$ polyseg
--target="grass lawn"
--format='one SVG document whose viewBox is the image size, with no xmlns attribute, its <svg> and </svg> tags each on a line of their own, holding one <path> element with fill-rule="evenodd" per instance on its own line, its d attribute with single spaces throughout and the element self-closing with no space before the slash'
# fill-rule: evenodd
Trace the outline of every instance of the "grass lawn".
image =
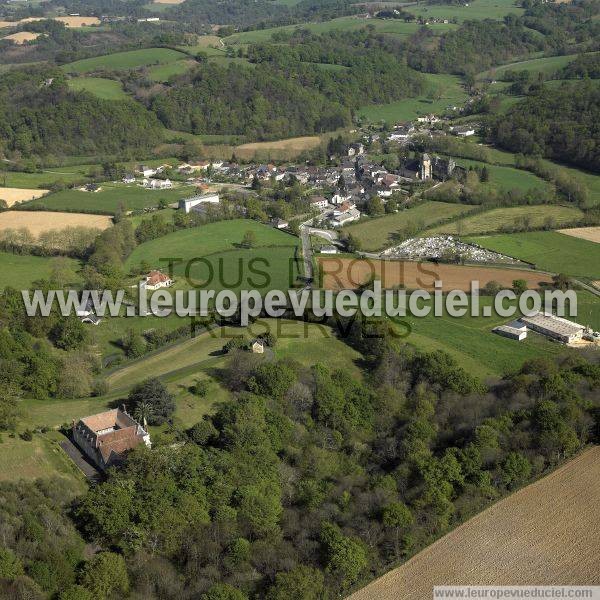
<svg viewBox="0 0 600 600">
<path fill-rule="evenodd" d="M 164 48 L 148 48 L 150 49 L 135 50 L 122 52 L 84 59 L 63 65 L 63 70 L 70 73 L 85 73 L 100 70 L 118 70 L 131 69 L 146 66 L 171 63 L 188 57 L 185 54 L 176 50 Z"/>
<path fill-rule="evenodd" d="M 524 192 L 533 189 L 547 194 L 550 190 L 550 186 L 547 182 L 528 171 L 509 167 L 488 164 L 479 161 L 461 158 L 455 158 L 456 163 L 465 167 L 481 167 L 486 166 L 488 170 L 490 178 L 486 185 L 499 189 L 510 190 L 518 190 Z"/>
<path fill-rule="evenodd" d="M 371 105 L 362 107 L 358 112 L 358 116 L 373 122 L 384 121 L 388 123 L 393 123 L 415 119 L 419 115 L 434 113 L 445 113 L 448 106 L 460 106 L 465 102 L 467 95 L 461 84 L 460 78 L 455 76 L 443 74 L 439 75 L 431 74 L 425 74 L 429 85 L 425 94 L 415 98 L 409 98 L 382 105 Z"/>
<path fill-rule="evenodd" d="M 306 324 L 300 321 L 290 321 L 278 319 L 260 319 L 247 328 L 224 327 L 216 329 L 180 343 L 141 359 L 113 372 L 108 378 L 111 395 L 122 393 L 137 383 L 151 376 L 159 377 L 168 383 L 189 385 L 198 373 L 215 373 L 215 369 L 222 366 L 227 357 L 221 352 L 224 345 L 233 337 L 244 335 L 249 339 L 270 330 L 277 338 L 277 343 L 274 353 L 277 358 L 291 358 L 305 365 L 312 365 L 318 362 L 322 362 L 332 368 L 349 368 L 357 377 L 360 373 L 355 361 L 361 356 L 333 334 L 330 328 L 314 324 Z"/>
<path fill-rule="evenodd" d="M 556 273 L 561 272 L 574 276 L 593 279 L 600 279 L 600 244 L 595 243 L 554 232 L 529 232 L 523 233 L 474 237 L 469 240 L 501 253 L 535 263 L 538 268 Z"/>
<path fill-rule="evenodd" d="M 530 220 L 530 227 L 543 227 L 549 217 L 554 220 L 553 228 L 577 222 L 584 215 L 579 208 L 550 205 L 525 206 L 498 208 L 469 216 L 454 222 L 432 228 L 426 233 L 446 233 L 456 235 L 472 235 L 493 232 L 500 232 L 507 227 L 522 226 L 526 218 Z"/>
<path fill-rule="evenodd" d="M 3 187 L 30 188 L 39 188 L 46 189 L 53 183 L 62 181 L 67 184 L 85 180 L 89 174 L 91 169 L 99 168 L 99 165 L 89 164 L 88 165 L 66 166 L 41 170 L 31 173 L 11 171 L 0 171 L 0 181 Z"/>
<path fill-rule="evenodd" d="M 256 247 L 273 246 L 296 246 L 297 238 L 252 220 L 237 219 L 212 223 L 198 227 L 177 231 L 161 238 L 147 242 L 138 246 L 129 257 L 126 264 L 126 269 L 137 267 L 143 260 L 155 268 L 161 267 L 166 268 L 166 262 L 160 262 L 163 257 L 176 257 L 186 261 L 198 257 L 234 250 L 238 247 L 247 231 L 251 231 L 256 235 Z M 176 269 L 179 273 L 183 272 L 183 268 L 181 264 Z"/>
<path fill-rule="evenodd" d="M 81 493 L 86 489 L 86 483 L 83 475 L 70 460 L 58 444 L 64 438 L 57 432 L 51 432 L 47 434 L 34 434 L 32 441 L 25 441 L 18 437 L 11 438 L 3 432 L 3 440 L 0 444 L 0 481 L 16 481 L 21 480 L 32 481 L 39 478 L 59 478 L 65 487 L 66 494 Z"/>
<path fill-rule="evenodd" d="M 394 214 L 362 220 L 358 223 L 349 226 L 343 229 L 355 237 L 361 242 L 363 250 L 372 251 L 379 250 L 396 242 L 395 235 L 408 225 L 415 226 L 421 229 L 448 218 L 470 211 L 473 207 L 457 204 L 428 201 L 417 206 Z"/>
<path fill-rule="evenodd" d="M 170 77 L 183 74 L 198 64 L 196 61 L 190 60 L 180 60 L 175 62 L 153 66 L 148 69 L 148 75 L 151 80 L 161 82 L 166 82 Z"/>
<path fill-rule="evenodd" d="M 457 5 L 452 4 L 444 5 L 426 5 L 409 6 L 402 8 L 408 12 L 426 18 L 428 17 L 442 19 L 457 19 L 458 21 L 492 19 L 500 19 L 509 14 L 514 14 L 519 15 L 524 12 L 522 8 L 518 7 L 514 0 L 473 0 L 468 3 Z"/>
<path fill-rule="evenodd" d="M 184 184 L 175 183 L 173 189 L 163 190 L 152 190 L 146 189 L 137 184 L 107 183 L 102 183 L 100 191 L 96 192 L 86 192 L 75 189 L 64 190 L 29 203 L 28 206 L 44 206 L 47 210 L 58 211 L 74 211 L 90 213 L 113 214 L 122 202 L 126 210 L 133 210 L 156 206 L 163 199 L 170 203 L 178 202 L 181 198 L 193 195 L 195 187 Z"/>
<path fill-rule="evenodd" d="M 20 255 L 4 252 L 0 252 L 0 290 L 7 286 L 10 286 L 18 290 L 30 288 L 32 283 L 37 280 L 47 278 L 50 274 L 53 262 L 51 257 L 42 257 L 27 255 Z M 69 263 L 74 273 L 80 266 L 78 261 L 74 259 L 64 259 Z"/>
<path fill-rule="evenodd" d="M 129 99 L 129 96 L 124 91 L 120 82 L 111 79 L 90 77 L 80 77 L 69 79 L 68 84 L 71 89 L 77 91 L 87 91 L 100 98 L 110 100 L 118 100 Z"/>
</svg>

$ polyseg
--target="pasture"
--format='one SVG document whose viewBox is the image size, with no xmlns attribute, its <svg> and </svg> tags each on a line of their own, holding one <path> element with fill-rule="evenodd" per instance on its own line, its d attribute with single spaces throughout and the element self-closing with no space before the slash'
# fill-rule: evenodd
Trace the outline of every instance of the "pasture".
<svg viewBox="0 0 600 600">
<path fill-rule="evenodd" d="M 176 231 L 158 239 L 143 243 L 133 250 L 126 263 L 126 269 L 137 267 L 142 261 L 148 264 L 153 268 L 166 268 L 166 263 L 160 260 L 165 257 L 176 257 L 186 261 L 195 258 L 233 250 L 239 248 L 245 233 L 251 231 L 256 237 L 255 247 L 276 246 L 296 246 L 297 238 L 273 228 L 251 220 L 238 219 L 211 223 L 198 227 Z"/>
<path fill-rule="evenodd" d="M 489 174 L 489 181 L 481 185 L 492 187 L 498 190 L 515 190 L 523 192 L 534 190 L 543 196 L 549 194 L 551 190 L 550 184 L 532 173 L 521 169 L 517 169 L 512 167 L 489 164 L 475 160 L 460 158 L 454 158 L 457 164 L 467 168 L 471 167 L 476 168 L 481 168 L 486 167 Z"/>
<path fill-rule="evenodd" d="M 120 82 L 112 79 L 89 77 L 79 77 L 68 80 L 69 88 L 75 91 L 86 91 L 100 98 L 110 100 L 119 100 L 128 99 L 129 97 L 123 89 Z"/>
<path fill-rule="evenodd" d="M 358 116 L 372 122 L 385 122 L 391 124 L 403 121 L 413 120 L 419 116 L 433 113 L 440 114 L 447 112 L 448 107 L 462 106 L 467 98 L 467 94 L 463 88 L 459 77 L 445 74 L 424 74 L 427 80 L 428 86 L 426 91 L 423 95 L 413 98 L 408 98 L 387 104 L 379 105 L 370 105 L 359 108 Z"/>
<path fill-rule="evenodd" d="M 19 255 L 0 251 L 0 290 L 4 289 L 7 285 L 19 290 L 31 288 L 32 282 L 43 279 L 48 279 L 52 271 L 53 265 L 53 258 L 28 255 Z M 65 261 L 74 273 L 79 267 L 79 262 L 73 259 L 61 258 L 61 261 Z"/>
<path fill-rule="evenodd" d="M 452 356 L 468 371 L 484 380 L 490 377 L 498 377 L 518 370 L 525 361 L 544 355 L 556 355 L 571 351 L 563 346 L 551 342 L 539 335 L 530 332 L 526 340 L 519 342 L 505 338 L 491 332 L 493 328 L 510 320 L 504 317 L 500 317 L 492 311 L 490 316 L 472 316 L 468 313 L 460 318 L 451 317 L 445 311 L 442 317 L 436 317 L 431 314 L 424 317 L 416 317 L 409 312 L 406 317 L 398 317 L 393 319 L 397 326 L 397 330 L 403 341 L 425 351 L 443 350 Z M 480 306 L 492 308 L 492 299 L 488 297 L 480 297 Z M 594 301 L 596 309 L 600 307 L 591 294 L 585 294 L 588 308 Z M 580 293 L 578 308 L 578 315 L 585 311 Z M 595 312 L 596 322 L 600 322 L 600 315 Z M 431 302 L 423 303 L 430 306 Z"/>
<path fill-rule="evenodd" d="M 99 165 L 90 165 L 65 166 L 54 168 L 45 169 L 33 172 L 0 171 L 0 181 L 4 188 L 10 187 L 17 188 L 46 188 L 54 183 L 61 182 L 65 184 L 71 184 L 76 182 L 83 181 L 93 172 L 99 169 Z"/>
<path fill-rule="evenodd" d="M 149 48 L 147 49 L 135 50 L 122 52 L 84 59 L 63 65 L 62 68 L 65 72 L 81 74 L 103 70 L 125 70 L 154 65 L 165 64 L 169 64 L 187 58 L 187 55 L 176 50 L 164 48 Z"/>
<path fill-rule="evenodd" d="M 41 197 L 48 193 L 49 190 L 43 189 L 32 189 L 14 188 L 0 187 L 0 200 L 4 200 L 9 208 L 18 203 L 36 199 Z"/>
<path fill-rule="evenodd" d="M 501 19 L 510 14 L 520 15 L 524 12 L 522 8 L 518 6 L 515 0 L 474 0 L 470 2 L 462 4 L 433 5 L 423 4 L 418 4 L 415 6 L 405 6 L 404 10 L 425 19 L 429 18 L 444 19 L 455 19 L 460 22 L 467 20 Z"/>
<path fill-rule="evenodd" d="M 468 240 L 489 249 L 536 264 L 538 268 L 557 273 L 561 272 L 569 275 L 592 279 L 598 279 L 600 275 L 600 246 L 592 242 L 555 232 L 546 231 L 473 237 Z"/>
<path fill-rule="evenodd" d="M 227 358 L 221 353 L 223 346 L 233 337 L 246 336 L 249 340 L 270 330 L 278 339 L 274 354 L 280 358 L 291 358 L 307 365 L 323 362 L 332 368 L 348 368 L 357 376 L 359 371 L 354 363 L 360 355 L 336 337 L 329 327 L 301 322 L 276 319 L 260 319 L 247 328 L 222 327 L 201 334 L 196 337 L 166 348 L 159 352 L 141 359 L 113 372 L 108 378 L 110 393 L 123 391 L 151 376 L 159 377 L 169 382 L 189 381 L 190 376 L 212 371 Z"/>
<path fill-rule="evenodd" d="M 571 55 L 551 56 L 538 58 L 510 63 L 497 67 L 493 68 L 478 75 L 478 79 L 486 78 L 502 80 L 505 75 L 508 71 L 518 71 L 516 72 L 526 71 L 530 73 L 541 73 L 549 75 L 563 68 L 578 57 L 575 53 Z"/>
<path fill-rule="evenodd" d="M 42 207 L 47 210 L 56 211 L 77 211 L 85 213 L 114 214 L 121 204 L 127 210 L 137 210 L 158 205 L 162 199 L 169 203 L 178 202 L 181 198 L 193 195 L 195 190 L 194 186 L 183 184 L 174 184 L 173 189 L 159 190 L 146 189 L 137 184 L 109 183 L 102 183 L 99 192 L 87 192 L 76 189 L 70 189 L 57 192 L 30 203 L 31 206 Z"/>
<path fill-rule="evenodd" d="M 404 234 L 407 228 L 421 230 L 441 221 L 470 211 L 474 207 L 458 204 L 454 204 L 432 201 L 428 201 L 414 207 L 389 215 L 373 218 L 364 218 L 358 223 L 345 227 L 344 231 L 352 234 L 360 243 L 363 250 L 370 251 L 376 251 L 393 245 L 405 238 Z"/>
<path fill-rule="evenodd" d="M 151 80 L 159 82 L 165 82 L 174 76 L 183 74 L 198 64 L 195 60 L 177 60 L 175 62 L 153 66 L 148 68 L 148 76 Z"/>
<path fill-rule="evenodd" d="M 322 139 L 318 136 L 305 136 L 268 142 L 262 142 L 248 143 L 237 146 L 235 149 L 236 156 L 243 159 L 250 159 L 257 155 L 271 156 L 271 152 L 279 158 L 287 157 L 292 158 L 300 154 L 305 151 L 318 147 Z"/>
<path fill-rule="evenodd" d="M 404 564 L 351 595 L 347 600 L 421 600 L 432 597 L 434 585 L 597 585 L 600 581 L 600 556 L 596 550 L 600 529 L 600 513 L 597 509 L 600 498 L 600 447 L 594 446 L 545 477 L 505 498 L 469 520 L 419 553 Z"/>
<path fill-rule="evenodd" d="M 30 211 L 19 210 L 17 211 L 7 211 L 0 213 L 0 231 L 24 228 L 30 231 L 32 235 L 37 237 L 41 234 L 51 230 L 60 230 L 69 227 L 81 227 L 94 228 L 102 230 L 112 226 L 112 220 L 109 216 L 55 212 L 49 212 L 40 210 Z"/>
<path fill-rule="evenodd" d="M 72 492 L 84 493 L 86 487 L 85 480 L 82 474 L 71 461 L 60 447 L 58 443 L 64 439 L 61 434 L 54 432 L 45 435 L 35 434 L 31 441 L 25 441 L 18 437 L 11 438 L 4 434 L 0 449 L 2 457 L 0 464 L 0 482 L 24 480 L 29 481 L 48 478 L 58 478 L 64 486 L 66 496 L 70 496 Z"/>
<path fill-rule="evenodd" d="M 539 206 L 521 206 L 501 208 L 497 208 L 471 215 L 459 220 L 437 226 L 427 231 L 427 234 L 437 234 L 442 233 L 454 235 L 472 235 L 495 232 L 500 232 L 510 229 L 514 230 L 520 228 L 540 228 L 546 226 L 552 228 L 578 222 L 584 216 L 579 208 L 553 205 L 541 205 Z"/>
<path fill-rule="evenodd" d="M 523 279 L 530 289 L 536 289 L 552 282 L 551 276 L 532 270 L 501 267 L 481 266 L 469 266 L 421 261 L 414 261 L 320 257 L 316 260 L 322 275 L 323 287 L 330 290 L 357 289 L 375 278 L 379 280 L 383 289 L 394 289 L 400 286 L 408 290 L 424 289 L 432 292 L 436 281 L 442 281 L 442 291 L 461 290 L 470 291 L 472 282 L 479 282 L 479 287 L 483 288 L 489 281 L 495 281 L 505 288 L 511 288 L 514 280 Z"/>
</svg>

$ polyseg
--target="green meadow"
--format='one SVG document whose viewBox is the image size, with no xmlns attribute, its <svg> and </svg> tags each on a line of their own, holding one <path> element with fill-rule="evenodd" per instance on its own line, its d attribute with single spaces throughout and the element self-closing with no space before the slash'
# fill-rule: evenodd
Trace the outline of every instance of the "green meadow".
<svg viewBox="0 0 600 600">
<path fill-rule="evenodd" d="M 516 0 L 473 0 L 462 4 L 448 4 L 440 5 L 420 4 L 404 7 L 403 10 L 424 18 L 449 19 L 447 20 L 455 19 L 460 22 L 467 20 L 501 19 L 510 14 L 520 15 L 524 12 L 522 8 L 518 6 Z"/>
<path fill-rule="evenodd" d="M 57 192 L 40 199 L 30 202 L 28 206 L 43 207 L 48 210 L 59 211 L 75 211 L 89 213 L 114 214 L 121 204 L 126 210 L 138 210 L 148 207 L 157 206 L 162 199 L 169 203 L 177 202 L 182 198 L 193 195 L 195 187 L 185 184 L 175 184 L 175 188 L 164 190 L 151 190 L 144 188 L 137 184 L 107 183 L 102 183 L 98 192 L 85 192 L 78 189 L 70 189 Z"/>
<path fill-rule="evenodd" d="M 524 361 L 543 356 L 566 354 L 575 354 L 579 352 L 530 332 L 526 340 L 519 342 L 492 333 L 493 328 L 510 320 L 493 313 L 490 317 L 466 315 L 457 319 L 446 314 L 441 317 L 430 316 L 419 318 L 410 315 L 404 318 L 399 317 L 394 320 L 398 325 L 402 340 L 426 351 L 441 350 L 448 352 L 469 372 L 481 378 L 496 377 L 516 371 L 521 367 Z M 577 319 L 582 320 L 596 328 L 600 328 L 600 303 L 596 297 L 586 292 L 578 293 Z M 491 297 L 480 297 L 481 307 L 491 305 Z"/>
<path fill-rule="evenodd" d="M 592 279 L 600 279 L 600 244 L 595 243 L 556 232 L 545 231 L 474 237 L 469 240 L 492 250 L 533 263 L 540 269 L 557 273 L 561 272 L 569 275 Z"/>
<path fill-rule="evenodd" d="M 510 167 L 488 164 L 474 160 L 459 158 L 455 158 L 456 164 L 466 167 L 487 167 L 489 174 L 489 182 L 482 184 L 487 186 L 505 190 L 517 190 L 523 192 L 534 189 L 542 194 L 548 194 L 551 190 L 550 184 L 528 171 L 523 170 Z"/>
<path fill-rule="evenodd" d="M 189 60 L 177 60 L 175 62 L 153 66 L 148 68 L 148 77 L 154 81 L 165 82 L 171 77 L 182 74 L 186 72 L 197 64 L 195 61 Z"/>
<path fill-rule="evenodd" d="M 470 211 L 474 207 L 458 204 L 454 204 L 431 201 L 427 201 L 413 208 L 403 210 L 397 213 L 375 218 L 365 218 L 356 224 L 352 224 L 344 228 L 346 232 L 351 233 L 361 244 L 363 249 L 369 251 L 381 250 L 385 247 L 398 243 L 397 236 L 407 226 L 423 229 L 441 221 Z"/>
<path fill-rule="evenodd" d="M 500 66 L 479 74 L 477 78 L 489 78 L 502 80 L 507 71 L 526 71 L 532 73 L 538 73 L 551 74 L 561 69 L 577 58 L 576 54 L 570 55 L 565 55 L 545 57 L 538 58 L 511 63 Z"/>
<path fill-rule="evenodd" d="M 0 263 L 2 267 L 0 270 L 0 290 L 7 286 L 10 286 L 19 290 L 30 288 L 33 282 L 42 279 L 47 279 L 52 271 L 53 259 L 50 257 L 43 257 L 28 255 L 20 255 L 4 252 L 0 252 Z M 77 271 L 80 265 L 77 260 L 65 258 L 61 260 L 67 261 L 73 272 Z"/>
<path fill-rule="evenodd" d="M 148 48 L 150 49 L 135 50 L 122 52 L 84 59 L 63 65 L 63 70 L 70 73 L 83 73 L 92 72 L 100 70 L 122 70 L 131 69 L 146 66 L 171 63 L 186 58 L 187 55 L 176 50 L 164 48 Z"/>
<path fill-rule="evenodd" d="M 541 205 L 539 206 L 523 206 L 498 208 L 468 216 L 464 218 L 447 224 L 436 226 L 426 233 L 431 234 L 445 233 L 455 235 L 474 235 L 491 232 L 500 232 L 508 228 L 521 227 L 527 222 L 529 228 L 540 228 L 547 225 L 548 219 L 552 219 L 551 227 L 561 227 L 576 223 L 582 218 L 583 213 L 579 208 L 553 205 Z"/>
<path fill-rule="evenodd" d="M 428 89 L 423 95 L 413 98 L 409 98 L 383 105 L 370 105 L 362 107 L 358 112 L 358 116 L 369 121 L 376 122 L 382 121 L 391 124 L 401 121 L 412 120 L 419 116 L 433 113 L 436 114 L 445 113 L 448 107 L 461 106 L 465 102 L 467 95 L 462 85 L 459 77 L 443 74 L 424 74 L 428 82 Z"/>
<path fill-rule="evenodd" d="M 86 91 L 100 98 L 110 100 L 119 100 L 128 99 L 129 97 L 124 91 L 120 82 L 111 79 L 90 77 L 71 78 L 68 82 L 69 87 L 75 91 Z"/>
</svg>

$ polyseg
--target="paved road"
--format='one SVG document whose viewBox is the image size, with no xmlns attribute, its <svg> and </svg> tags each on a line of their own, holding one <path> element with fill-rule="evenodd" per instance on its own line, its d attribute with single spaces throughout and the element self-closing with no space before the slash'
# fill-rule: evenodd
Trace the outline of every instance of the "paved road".
<svg viewBox="0 0 600 600">
<path fill-rule="evenodd" d="M 302 243 L 302 250 L 304 266 L 304 271 L 306 283 L 305 288 L 310 288 L 314 279 L 314 275 L 312 257 L 312 249 L 310 241 L 310 236 L 311 228 L 306 224 L 312 221 L 308 221 L 300 225 L 300 235 Z"/>
<path fill-rule="evenodd" d="M 70 439 L 66 438 L 59 444 L 62 448 L 75 464 L 83 473 L 87 479 L 93 482 L 99 481 L 101 477 L 101 473 L 93 466 L 89 460 L 73 442 Z"/>
</svg>

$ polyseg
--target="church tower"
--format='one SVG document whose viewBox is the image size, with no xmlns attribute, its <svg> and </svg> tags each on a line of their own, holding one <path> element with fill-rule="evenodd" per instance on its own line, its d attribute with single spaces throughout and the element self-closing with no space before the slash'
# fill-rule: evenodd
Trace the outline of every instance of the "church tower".
<svg viewBox="0 0 600 600">
<path fill-rule="evenodd" d="M 430 156 L 426 153 L 424 153 L 421 159 L 420 172 L 420 176 L 421 180 L 425 180 L 432 179 L 432 165 Z"/>
</svg>

